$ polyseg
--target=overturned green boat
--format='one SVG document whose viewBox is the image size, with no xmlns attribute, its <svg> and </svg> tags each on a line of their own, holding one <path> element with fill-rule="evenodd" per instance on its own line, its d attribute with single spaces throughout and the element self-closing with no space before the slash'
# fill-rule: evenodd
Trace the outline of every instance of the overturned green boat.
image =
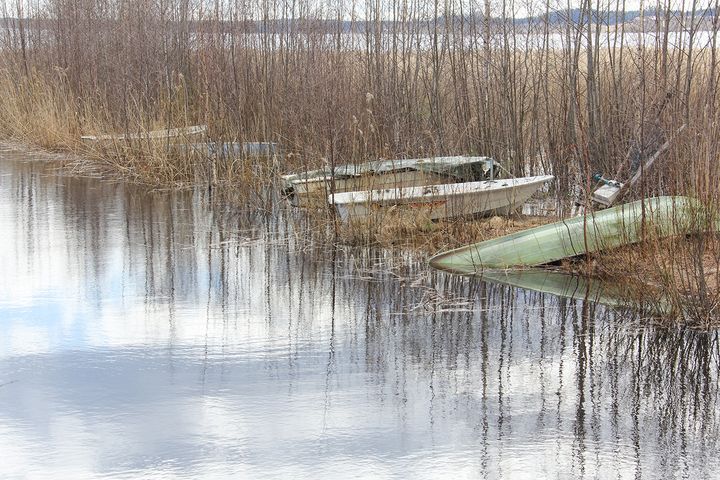
<svg viewBox="0 0 720 480">
<path fill-rule="evenodd" d="M 618 247 L 638 242 L 645 238 L 656 238 L 688 233 L 694 230 L 695 220 L 700 212 L 697 202 L 687 197 L 673 196 L 663 196 L 638 201 L 560 221 L 441 253 L 431 258 L 429 263 L 436 268 L 462 274 L 473 274 L 488 269 L 504 269 L 514 267 L 529 267 L 542 265 L 585 254 Z"/>
</svg>

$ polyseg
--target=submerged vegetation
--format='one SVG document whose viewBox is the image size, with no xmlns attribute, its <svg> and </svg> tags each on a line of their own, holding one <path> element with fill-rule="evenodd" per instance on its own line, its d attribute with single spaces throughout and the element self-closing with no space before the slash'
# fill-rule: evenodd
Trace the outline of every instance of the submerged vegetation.
<svg viewBox="0 0 720 480">
<path fill-rule="evenodd" d="M 417 157 L 440 154 L 477 154 L 495 157 L 512 175 L 554 174 L 551 193 L 555 216 L 569 216 L 574 202 L 589 208 L 594 173 L 623 180 L 683 124 L 686 129 L 625 200 L 662 195 L 686 195 L 699 199 L 705 212 L 717 212 L 720 175 L 718 124 L 718 5 L 664 1 L 638 12 L 625 12 L 619 2 L 582 2 L 579 9 L 557 11 L 552 4 L 523 6 L 468 0 L 316 3 L 309 1 L 226 2 L 194 3 L 183 0 L 49 0 L 41 4 L 22 1 L 5 6 L 0 48 L 0 135 L 4 138 L 81 156 L 80 168 L 118 175 L 160 188 L 205 184 L 225 198 L 233 196 L 267 211 L 276 204 L 274 184 L 278 174 L 383 158 Z M 698 219 L 703 233 L 682 239 L 646 241 L 641 247 L 594 255 L 572 269 L 640 282 L 651 281 L 692 323 L 711 325 L 720 299 L 716 280 L 720 267 L 720 251 L 713 213 Z M 428 252 L 486 238 L 540 222 L 536 217 L 431 223 L 423 218 L 377 220 L 361 226 L 343 227 L 319 214 L 314 228 L 349 243 L 414 246 Z M 141 131 L 207 123 L 213 141 L 276 141 L 283 146 L 283 155 L 267 159 L 215 158 L 180 152 L 161 141 L 82 143 L 81 134 Z"/>
</svg>

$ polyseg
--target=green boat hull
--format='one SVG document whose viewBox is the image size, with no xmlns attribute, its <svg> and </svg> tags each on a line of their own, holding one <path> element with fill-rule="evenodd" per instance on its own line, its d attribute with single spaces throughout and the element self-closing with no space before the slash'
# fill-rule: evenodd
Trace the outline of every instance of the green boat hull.
<svg viewBox="0 0 720 480">
<path fill-rule="evenodd" d="M 635 243 L 650 235 L 661 237 L 688 233 L 698 210 L 696 201 L 686 197 L 663 196 L 634 202 L 549 224 L 445 252 L 431 258 L 430 263 L 433 267 L 455 273 L 472 274 L 488 269 L 504 269 L 512 267 L 529 267 L 547 264 L 567 258 Z"/>
</svg>

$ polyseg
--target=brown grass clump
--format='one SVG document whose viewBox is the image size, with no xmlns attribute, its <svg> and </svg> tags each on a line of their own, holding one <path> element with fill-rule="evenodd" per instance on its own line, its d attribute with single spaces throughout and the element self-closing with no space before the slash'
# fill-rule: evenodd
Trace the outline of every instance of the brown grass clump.
<svg viewBox="0 0 720 480">
<path fill-rule="evenodd" d="M 509 217 L 494 216 L 469 219 L 465 218 L 431 221 L 426 215 L 418 214 L 417 210 L 410 211 L 399 209 L 395 209 L 381 216 L 373 216 L 366 220 L 352 223 L 342 230 L 338 240 L 345 244 L 355 246 L 379 246 L 389 248 L 403 248 L 427 255 L 513 233 L 555 221 L 555 217 L 541 216 L 529 216 L 517 214 Z"/>
<path fill-rule="evenodd" d="M 11 70 L 0 70 L 0 91 L 4 97 L 0 105 L 0 131 L 5 139 L 17 140 L 54 151 L 75 151 L 79 144 L 81 128 L 78 122 L 77 110 L 79 106 L 66 86 L 62 75 L 57 74 L 51 82 L 38 75 L 18 80 Z"/>
<path fill-rule="evenodd" d="M 653 300 L 663 302 L 671 313 L 670 318 L 674 321 L 679 320 L 694 327 L 709 328 L 718 325 L 720 302 L 720 244 L 717 236 L 705 234 L 651 241 L 595 254 L 580 259 L 564 261 L 561 268 L 569 272 L 594 276 L 616 284 L 622 285 L 629 301 Z"/>
</svg>

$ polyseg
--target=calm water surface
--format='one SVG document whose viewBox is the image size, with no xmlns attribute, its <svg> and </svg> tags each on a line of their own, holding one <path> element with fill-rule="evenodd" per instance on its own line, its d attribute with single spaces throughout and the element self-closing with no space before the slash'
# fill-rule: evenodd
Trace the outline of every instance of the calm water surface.
<svg viewBox="0 0 720 480">
<path fill-rule="evenodd" d="M 309 249 L 278 212 L 233 213 L 209 208 L 203 193 L 162 194 L 120 184 L 60 176 L 51 165 L 15 152 L 1 151 L 0 158 L 0 478 L 8 478 L 650 478 L 719 478 L 720 467 L 718 427 L 718 334 L 639 327 L 643 319 L 597 305 L 430 271 L 423 262 L 390 255 Z"/>
</svg>

